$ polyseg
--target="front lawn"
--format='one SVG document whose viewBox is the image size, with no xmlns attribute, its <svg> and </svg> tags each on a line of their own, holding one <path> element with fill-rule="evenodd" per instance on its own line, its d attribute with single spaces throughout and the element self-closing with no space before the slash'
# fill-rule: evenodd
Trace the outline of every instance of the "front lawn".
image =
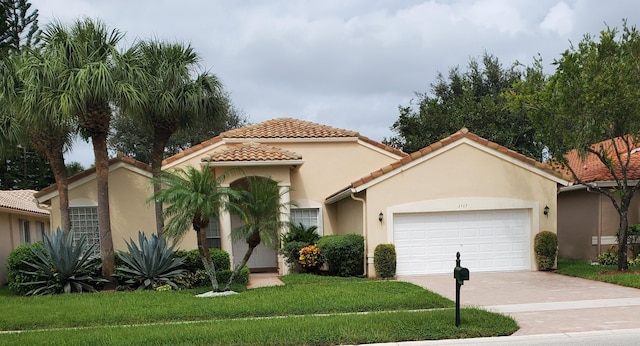
<svg viewBox="0 0 640 346">
<path fill-rule="evenodd" d="M 587 261 L 581 260 L 558 259 L 557 269 L 557 273 L 577 277 L 612 283 L 618 285 L 636 288 L 640 288 L 640 274 L 636 271 L 640 270 L 640 266 L 630 266 L 628 273 L 611 273 L 617 271 L 617 266 L 613 265 L 606 266 L 592 265 Z"/>
<path fill-rule="evenodd" d="M 29 330 L 21 333 L 8 333 L 0 335 L 0 344 L 214 344 L 225 345 L 236 344 L 251 345 L 344 344 L 507 335 L 511 334 L 518 328 L 514 320 L 508 317 L 477 309 L 463 309 L 461 328 L 454 327 L 454 302 L 406 282 L 332 278 L 303 275 L 290 275 L 282 278 L 287 285 L 250 290 L 237 295 L 212 298 L 197 298 L 193 296 L 203 291 L 133 292 L 121 292 L 33 297 L 18 297 L 0 293 L 0 305 L 5 313 L 0 318 L 0 330 Z"/>
</svg>

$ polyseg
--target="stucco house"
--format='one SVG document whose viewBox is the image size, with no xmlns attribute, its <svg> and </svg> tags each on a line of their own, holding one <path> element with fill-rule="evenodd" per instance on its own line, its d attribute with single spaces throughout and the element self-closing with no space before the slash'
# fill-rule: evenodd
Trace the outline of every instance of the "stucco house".
<svg viewBox="0 0 640 346">
<path fill-rule="evenodd" d="M 36 242 L 42 240 L 45 233 L 49 231 L 50 226 L 49 217 L 49 211 L 43 208 L 39 205 L 34 197 L 35 190 L 16 190 L 12 191 L 0 191 L 0 285 L 4 285 L 7 281 L 7 259 L 10 253 L 19 246 L 24 244 Z"/>
<path fill-rule="evenodd" d="M 558 226 L 559 256 L 564 258 L 594 260 L 600 253 L 608 251 L 617 241 L 616 233 L 619 228 L 619 216 L 610 199 L 606 196 L 593 190 L 592 187 L 596 186 L 607 188 L 616 186 L 613 176 L 593 153 L 582 158 L 575 149 L 565 155 L 570 166 L 579 178 L 588 185 L 576 184 L 561 188 L 558 197 Z M 636 184 L 640 177 L 640 149 L 632 147 L 628 172 L 628 179 L 630 184 Z M 640 224 L 640 195 L 636 194 L 633 198 L 629 209 L 628 218 L 629 224 Z M 614 154 L 615 150 L 609 139 L 592 145 L 596 148 L 603 147 L 607 152 Z M 616 145 L 623 160 L 628 156 L 626 146 L 621 138 L 616 138 Z"/>
<path fill-rule="evenodd" d="M 317 226 L 321 235 L 354 233 L 361 234 L 366 238 L 367 275 L 374 276 L 373 251 L 379 243 L 395 243 L 398 255 L 398 275 L 449 273 L 455 265 L 455 252 L 461 251 L 464 265 L 473 271 L 535 270 L 532 238 L 541 230 L 556 231 L 557 188 L 568 184 L 567 180 L 544 164 L 476 136 L 465 129 L 410 155 L 372 140 L 356 132 L 290 118 L 279 118 L 225 132 L 163 161 L 163 171 L 186 166 L 203 167 L 207 162 L 217 175 L 239 167 L 244 174 L 229 175 L 223 185 L 241 187 L 246 176 L 268 177 L 280 185 L 284 200 L 297 202 L 285 213 L 290 221 Z M 246 248 L 244 242 L 231 243 L 230 231 L 240 224 L 240 219 L 224 211 L 218 221 L 213 219 L 207 232 L 209 245 L 229 251 L 234 263 L 238 263 Z M 141 229 L 150 231 L 154 229 L 152 208 L 139 202 L 128 201 L 126 209 L 149 221 L 139 221 L 138 228 L 113 224 L 115 245 L 117 237 Z M 286 267 L 274 249 L 259 247 L 249 263 L 251 270 L 286 272 Z M 120 194 L 132 197 L 129 179 L 117 178 L 110 172 L 110 199 Z M 74 193 L 75 198 L 86 198 L 96 186 Z M 182 246 L 195 248 L 195 238 L 183 240 Z M 140 200 L 146 200 L 151 192 L 150 187 Z M 55 204 L 55 191 L 47 198 Z M 112 210 L 112 219 L 121 216 Z M 545 205 L 551 211 L 545 214 Z M 52 219 L 54 225 L 60 220 Z"/>
</svg>

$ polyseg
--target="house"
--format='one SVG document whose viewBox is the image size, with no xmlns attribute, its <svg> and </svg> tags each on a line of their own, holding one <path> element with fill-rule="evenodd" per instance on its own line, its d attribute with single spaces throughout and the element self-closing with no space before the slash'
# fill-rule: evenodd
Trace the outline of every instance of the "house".
<svg viewBox="0 0 640 346">
<path fill-rule="evenodd" d="M 9 255 L 14 249 L 23 244 L 31 243 L 42 240 L 44 235 L 49 229 L 49 211 L 43 208 L 39 205 L 34 197 L 35 190 L 16 190 L 12 191 L 0 191 L 0 285 L 4 285 L 7 281 L 7 259 Z"/>
<path fill-rule="evenodd" d="M 559 256 L 564 258 L 577 259 L 595 260 L 600 253 L 608 251 L 611 247 L 617 244 L 617 232 L 619 228 L 619 215 L 609 198 L 603 194 L 593 190 L 594 186 L 609 188 L 617 185 L 611 173 L 595 155 L 590 154 L 582 158 L 575 149 L 565 155 L 569 165 L 579 178 L 588 185 L 577 184 L 561 188 L 558 197 L 558 226 Z M 637 145 L 631 147 L 631 154 L 627 173 L 630 184 L 635 184 L 640 178 L 640 153 Z M 622 138 L 616 138 L 615 149 L 610 139 L 594 144 L 593 148 L 602 148 L 611 154 L 615 153 L 617 148 L 623 160 L 627 159 L 627 148 Z M 630 225 L 640 223 L 640 195 L 636 194 L 633 198 L 629 208 L 628 219 Z"/>
<path fill-rule="evenodd" d="M 373 254 L 376 244 L 395 243 L 398 255 L 398 275 L 449 273 L 454 269 L 456 252 L 461 251 L 463 264 L 473 271 L 520 270 L 534 270 L 533 237 L 541 230 L 556 231 L 556 198 L 558 186 L 569 184 L 566 179 L 546 165 L 481 138 L 464 129 L 411 155 L 372 140 L 356 132 L 290 118 L 279 118 L 225 132 L 163 161 L 163 171 L 186 166 L 203 167 L 206 163 L 218 176 L 232 169 L 240 168 L 244 174 L 230 174 L 222 185 L 240 188 L 248 175 L 268 178 L 278 183 L 285 201 L 295 201 L 286 214 L 287 221 L 317 226 L 320 235 L 358 233 L 366 238 L 367 275 L 374 275 Z M 240 225 L 241 219 L 224 210 L 218 220 L 212 220 L 206 234 L 210 246 L 229 250 L 234 264 L 239 262 L 246 249 L 244 241 L 233 243 L 230 236 L 231 230 Z M 286 272 L 286 266 L 275 250 L 260 246 L 252 256 L 249 266 L 254 271 L 273 271 Z M 132 195 L 129 187 L 117 187 L 130 181 L 110 179 L 110 199 L 121 193 Z M 128 204 L 127 209 L 140 216 L 153 213 L 139 202 Z M 82 191 L 74 192 L 74 197 L 95 200 L 88 196 L 96 187 L 88 186 Z M 136 230 L 130 227 L 120 232 L 113 226 L 114 238 Z M 142 229 L 151 230 L 154 226 L 141 223 Z M 182 241 L 185 247 L 196 242 Z M 49 197 L 55 202 L 55 191 Z M 551 211 L 545 214 L 545 205 Z"/>
</svg>

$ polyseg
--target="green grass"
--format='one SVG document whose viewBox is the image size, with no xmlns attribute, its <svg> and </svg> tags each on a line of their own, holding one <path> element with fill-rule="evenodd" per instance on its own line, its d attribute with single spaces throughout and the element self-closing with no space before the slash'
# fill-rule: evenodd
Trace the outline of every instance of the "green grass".
<svg viewBox="0 0 640 346">
<path fill-rule="evenodd" d="M 163 344 L 252 345 L 345 344 L 507 335 L 517 330 L 519 326 L 509 317 L 473 308 L 462 309 L 462 325 L 458 329 L 454 325 L 454 303 L 443 297 L 406 282 L 348 278 L 323 277 L 308 275 L 291 275 L 281 278 L 287 285 L 250 290 L 237 295 L 212 298 L 197 298 L 193 296 L 206 290 L 155 292 L 151 291 L 64 295 L 36 297 L 19 297 L 9 294 L 6 289 L 0 290 L 0 306 L 4 312 L 0 318 L 0 330 L 25 330 L 25 332 L 0 334 L 0 345 L 27 344 L 124 344 Z"/>
<path fill-rule="evenodd" d="M 566 275 L 611 283 L 627 287 L 640 288 L 640 274 L 634 273 L 633 272 L 616 274 L 601 274 L 601 272 L 617 270 L 617 266 L 613 265 L 608 266 L 592 265 L 589 262 L 582 260 L 558 259 L 557 272 L 558 273 Z M 630 271 L 640 270 L 640 266 L 629 266 Z"/>
</svg>

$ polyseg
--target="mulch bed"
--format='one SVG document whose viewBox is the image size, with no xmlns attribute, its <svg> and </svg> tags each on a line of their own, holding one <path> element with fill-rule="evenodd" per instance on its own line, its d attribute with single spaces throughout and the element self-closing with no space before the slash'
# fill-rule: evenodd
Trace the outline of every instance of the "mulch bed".
<svg viewBox="0 0 640 346">
<path fill-rule="evenodd" d="M 599 272 L 599 275 L 611 275 L 630 274 L 640 274 L 640 270 L 627 271 L 611 270 L 609 271 L 603 271 Z"/>
</svg>

